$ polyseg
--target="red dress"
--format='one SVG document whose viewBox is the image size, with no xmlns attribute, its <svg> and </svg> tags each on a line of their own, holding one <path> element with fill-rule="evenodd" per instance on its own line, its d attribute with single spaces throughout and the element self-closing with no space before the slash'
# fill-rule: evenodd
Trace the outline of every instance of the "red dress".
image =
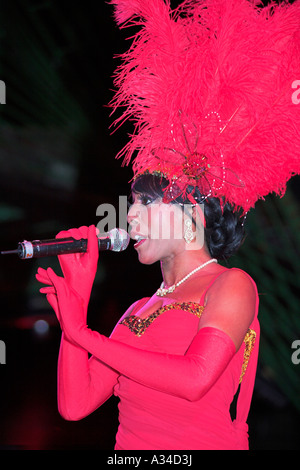
<svg viewBox="0 0 300 470">
<path fill-rule="evenodd" d="M 255 316 L 242 345 L 218 380 L 203 397 L 195 401 L 191 401 L 147 387 L 123 375 L 119 376 L 117 384 L 114 389 L 114 393 L 119 399 L 119 426 L 116 438 L 115 450 L 178 450 L 183 449 L 195 450 L 231 450 L 248 449 L 248 427 L 246 423 L 252 396 L 256 372 L 259 338 L 259 324 L 257 319 L 258 305 L 258 295 Z M 113 339 L 140 349 L 183 356 L 198 331 L 199 319 L 204 310 L 203 303 L 205 292 L 199 304 L 194 302 L 174 303 L 161 308 L 145 319 L 139 319 L 136 313 L 148 299 L 142 299 L 130 316 L 122 320 L 115 329 L 112 335 Z M 234 397 L 240 385 L 236 411 L 236 419 L 232 421 L 229 410 Z"/>
</svg>

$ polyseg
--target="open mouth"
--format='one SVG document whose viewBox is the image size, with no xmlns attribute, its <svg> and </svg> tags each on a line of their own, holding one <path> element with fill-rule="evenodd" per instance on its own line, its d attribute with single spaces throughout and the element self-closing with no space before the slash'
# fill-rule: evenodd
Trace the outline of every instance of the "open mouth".
<svg viewBox="0 0 300 470">
<path fill-rule="evenodd" d="M 141 236 L 143 235 L 136 235 L 132 238 L 134 238 L 135 241 L 136 239 L 136 243 L 134 244 L 134 248 L 137 248 L 143 244 L 147 239 L 148 238 Z"/>
</svg>

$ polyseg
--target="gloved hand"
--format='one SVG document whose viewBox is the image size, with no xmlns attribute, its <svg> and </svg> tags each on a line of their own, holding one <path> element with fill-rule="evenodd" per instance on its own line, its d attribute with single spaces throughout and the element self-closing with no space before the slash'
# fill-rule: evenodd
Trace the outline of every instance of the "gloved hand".
<svg viewBox="0 0 300 470">
<path fill-rule="evenodd" d="M 87 310 L 85 302 L 79 293 L 72 288 L 65 278 L 56 275 L 52 268 L 49 268 L 43 271 L 39 276 L 37 275 L 38 280 L 49 285 L 45 287 L 40 288 L 40 293 L 45 293 L 48 301 L 53 308 L 66 338 L 73 343 L 77 344 L 76 340 L 82 328 L 86 327 L 87 317 Z"/>
<path fill-rule="evenodd" d="M 91 225 L 90 227 L 81 227 L 78 229 L 71 229 L 67 231 L 61 231 L 55 238 L 66 238 L 71 236 L 75 239 L 83 238 L 88 239 L 88 248 L 86 253 L 79 253 L 60 255 L 58 257 L 64 277 L 70 287 L 80 295 L 86 309 L 87 309 L 94 280 L 96 273 L 99 255 L 98 240 L 95 226 Z M 36 278 L 43 283 L 48 283 L 49 279 L 44 269 L 39 267 Z M 51 296 L 47 299 L 54 309 L 56 309 L 56 303 L 54 298 Z"/>
<path fill-rule="evenodd" d="M 65 419 L 80 419 L 89 414 L 97 408 L 113 393 L 113 389 L 117 381 L 118 374 L 109 367 L 101 363 L 95 358 L 90 358 L 86 350 L 78 346 L 74 340 L 77 332 L 87 322 L 87 310 L 90 294 L 96 271 L 99 252 L 95 226 L 90 226 L 58 233 L 57 238 L 63 238 L 71 236 L 76 239 L 83 238 L 88 239 L 88 251 L 84 253 L 61 255 L 59 259 L 64 277 L 57 276 L 51 268 L 45 269 L 39 268 L 36 278 L 47 286 L 40 288 L 41 292 L 46 294 L 47 300 L 53 308 L 63 331 L 58 362 L 58 403 L 59 411 Z"/>
<path fill-rule="evenodd" d="M 99 255 L 98 240 L 95 225 L 88 227 L 81 227 L 78 229 L 73 229 L 66 231 L 61 231 L 56 238 L 65 238 L 71 236 L 76 239 L 84 238 L 88 240 L 88 245 L 87 252 L 62 255 L 58 257 L 64 276 L 64 280 L 67 284 L 80 304 L 82 309 L 83 321 L 86 323 L 87 312 L 91 291 L 97 268 L 97 264 Z M 51 276 L 54 277 L 55 273 L 50 267 L 46 270 L 40 267 L 37 272 L 36 277 L 39 282 L 49 285 L 49 287 L 43 287 L 40 292 L 45 293 L 48 301 L 54 310 L 62 328 L 62 319 L 60 314 L 56 292 Z"/>
<path fill-rule="evenodd" d="M 201 398 L 211 387 L 225 370 L 236 351 L 235 346 L 231 338 L 224 332 L 215 328 L 207 327 L 200 329 L 191 344 L 185 355 L 181 356 L 144 350 L 128 345 L 104 336 L 95 331 L 90 330 L 87 326 L 82 301 L 76 292 L 70 288 L 64 279 L 56 275 L 51 268 L 47 268 L 48 281 L 52 286 L 41 290 L 56 295 L 59 308 L 61 325 L 64 332 L 70 342 L 84 349 L 119 373 L 124 375 L 146 386 L 193 401 Z"/>
</svg>

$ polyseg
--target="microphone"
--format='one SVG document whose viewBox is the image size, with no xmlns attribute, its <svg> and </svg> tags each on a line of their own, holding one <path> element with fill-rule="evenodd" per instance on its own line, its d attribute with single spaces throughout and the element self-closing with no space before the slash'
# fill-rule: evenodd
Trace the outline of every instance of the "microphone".
<svg viewBox="0 0 300 470">
<path fill-rule="evenodd" d="M 87 250 L 87 239 L 81 239 L 77 240 L 72 237 L 67 238 L 27 241 L 19 242 L 17 250 L 1 251 L 1 254 L 17 254 L 22 259 L 38 258 L 43 257 L 75 253 L 86 252 Z M 104 251 L 108 250 L 118 252 L 125 250 L 128 246 L 130 239 L 129 234 L 123 229 L 114 228 L 106 234 L 108 235 L 104 237 L 98 237 L 99 251 Z"/>
</svg>

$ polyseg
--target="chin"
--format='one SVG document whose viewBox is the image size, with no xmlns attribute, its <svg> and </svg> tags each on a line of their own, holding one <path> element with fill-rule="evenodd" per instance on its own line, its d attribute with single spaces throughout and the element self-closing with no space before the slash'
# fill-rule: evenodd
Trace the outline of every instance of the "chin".
<svg viewBox="0 0 300 470">
<path fill-rule="evenodd" d="M 141 264 L 150 265 L 151 265 L 159 261 L 160 260 L 156 257 L 158 256 L 151 256 L 151 254 L 147 253 L 138 253 L 138 259 Z"/>
<path fill-rule="evenodd" d="M 139 261 L 141 264 L 150 265 L 151 265 L 159 261 L 160 260 L 156 259 L 145 257 L 139 257 Z"/>
</svg>

